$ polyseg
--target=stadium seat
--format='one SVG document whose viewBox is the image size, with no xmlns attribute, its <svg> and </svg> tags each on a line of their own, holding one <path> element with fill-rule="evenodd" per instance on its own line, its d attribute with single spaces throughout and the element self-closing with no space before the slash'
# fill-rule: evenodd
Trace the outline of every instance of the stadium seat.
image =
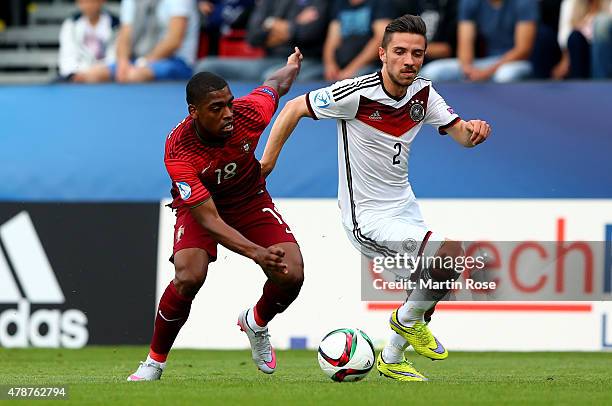
<svg viewBox="0 0 612 406">
<path fill-rule="evenodd" d="M 209 53 L 210 45 L 210 41 L 208 35 L 202 30 L 199 34 L 198 46 L 197 57 L 199 59 L 206 57 Z"/>
<path fill-rule="evenodd" d="M 52 81 L 56 76 L 58 61 L 58 52 L 55 50 L 0 50 L 0 84 L 13 83 L 43 83 Z"/>
<path fill-rule="evenodd" d="M 227 34 L 222 36 L 219 43 L 219 56 L 223 58 L 241 57 L 242 58 L 250 58 L 254 59 L 263 57 L 265 53 L 263 49 L 250 46 L 246 40 L 246 30 L 233 30 Z"/>
<path fill-rule="evenodd" d="M 70 16 L 78 11 L 74 3 L 75 2 L 65 3 L 54 2 L 50 4 L 42 3 L 31 3 L 28 7 L 28 25 L 39 25 L 45 23 L 61 24 L 65 18 Z M 104 7 L 116 15 L 119 15 L 120 6 L 120 2 L 107 2 Z"/>
<path fill-rule="evenodd" d="M 39 45 L 48 46 L 59 46 L 59 33 L 62 25 L 53 24 L 55 25 L 38 25 L 23 27 L 10 27 L 0 33 L 0 42 L 3 46 L 16 47 L 23 49 L 27 46 L 35 46 Z"/>
</svg>

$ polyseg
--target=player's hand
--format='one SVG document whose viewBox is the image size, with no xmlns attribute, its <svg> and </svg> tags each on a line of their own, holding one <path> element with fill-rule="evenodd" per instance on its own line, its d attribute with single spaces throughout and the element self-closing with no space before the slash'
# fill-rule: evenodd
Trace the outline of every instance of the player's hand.
<svg viewBox="0 0 612 406">
<path fill-rule="evenodd" d="M 272 246 L 271 247 L 258 249 L 253 260 L 265 271 L 278 272 L 284 274 L 288 273 L 287 265 L 283 261 L 285 254 L 284 250 L 278 247 Z"/>
<path fill-rule="evenodd" d="M 287 61 L 287 65 L 293 64 L 297 64 L 299 68 L 303 59 L 303 55 L 298 47 L 294 47 L 294 52 L 288 57 Z"/>
<path fill-rule="evenodd" d="M 466 123 L 466 129 L 470 135 L 470 141 L 473 146 L 477 145 L 483 142 L 487 139 L 491 132 L 491 128 L 489 124 L 485 121 L 481 120 L 471 120 Z"/>
</svg>

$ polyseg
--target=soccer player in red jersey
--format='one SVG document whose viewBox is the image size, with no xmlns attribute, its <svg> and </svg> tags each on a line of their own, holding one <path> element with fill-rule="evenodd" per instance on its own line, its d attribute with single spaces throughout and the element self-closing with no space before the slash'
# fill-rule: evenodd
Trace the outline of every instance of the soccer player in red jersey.
<svg viewBox="0 0 612 406">
<path fill-rule="evenodd" d="M 175 278 L 171 281 L 160 299 L 149 355 L 136 371 L 128 377 L 128 381 L 155 380 L 160 379 L 169 352 L 179 331 L 188 318 L 192 301 L 206 279 L 208 264 L 216 260 L 218 243 L 254 261 L 262 268 L 268 279 L 264 285 L 262 295 L 256 305 L 242 312 L 238 318 L 238 325 L 248 336 L 252 349 L 252 357 L 258 368 L 265 373 L 273 373 L 276 366 L 275 352 L 270 343 L 267 325 L 275 315 L 284 311 L 298 296 L 303 280 L 303 262 L 300 250 L 290 228 L 283 220 L 266 189 L 259 162 L 253 154 L 261 135 L 276 111 L 280 97 L 287 93 L 299 72 L 302 56 L 296 47 L 295 52 L 288 57 L 287 64 L 245 97 L 235 99 L 224 79 L 211 73 L 203 72 L 194 75 L 187 85 L 186 94 L 189 114 L 167 137 L 165 151 L 165 165 L 172 181 L 172 207 L 177 210 L 172 261 L 175 267 Z"/>
</svg>

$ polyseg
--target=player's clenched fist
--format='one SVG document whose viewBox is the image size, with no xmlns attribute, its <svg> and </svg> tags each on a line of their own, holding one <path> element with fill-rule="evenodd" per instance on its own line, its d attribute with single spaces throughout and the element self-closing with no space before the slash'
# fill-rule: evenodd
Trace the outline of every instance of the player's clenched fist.
<svg viewBox="0 0 612 406">
<path fill-rule="evenodd" d="M 255 255 L 254 261 L 266 271 L 281 272 L 279 273 L 288 274 L 287 265 L 283 261 L 285 254 L 284 250 L 278 247 L 272 246 L 273 247 L 259 249 Z"/>
<path fill-rule="evenodd" d="M 300 51 L 298 47 L 295 47 L 293 53 L 289 56 L 287 61 L 287 65 L 292 64 L 297 64 L 299 67 L 301 64 L 302 59 L 303 61 L 303 56 Z"/>
<path fill-rule="evenodd" d="M 487 139 L 491 132 L 491 128 L 489 124 L 485 121 L 481 120 L 471 120 L 466 123 L 466 128 L 469 133 L 471 133 L 470 141 L 473 145 L 477 145 L 483 142 Z"/>
</svg>

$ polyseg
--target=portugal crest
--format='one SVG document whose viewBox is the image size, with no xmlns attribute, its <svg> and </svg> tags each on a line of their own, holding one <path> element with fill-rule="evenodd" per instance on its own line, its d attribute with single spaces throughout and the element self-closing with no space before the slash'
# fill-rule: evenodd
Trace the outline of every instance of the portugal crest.
<svg viewBox="0 0 612 406">
<path fill-rule="evenodd" d="M 419 122 L 423 120 L 425 116 L 425 113 L 424 102 L 420 100 L 414 100 L 410 102 L 410 106 L 409 113 L 411 119 L 416 122 Z"/>
<path fill-rule="evenodd" d="M 244 153 L 248 153 L 249 152 L 251 147 L 249 142 L 246 139 L 242 144 L 242 151 L 243 149 Z"/>
</svg>

